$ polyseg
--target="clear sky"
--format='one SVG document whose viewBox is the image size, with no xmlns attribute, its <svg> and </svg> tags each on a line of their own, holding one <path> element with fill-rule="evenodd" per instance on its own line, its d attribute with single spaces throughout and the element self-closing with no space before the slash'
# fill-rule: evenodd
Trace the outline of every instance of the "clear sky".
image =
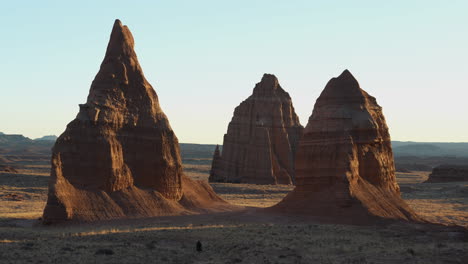
<svg viewBox="0 0 468 264">
<path fill-rule="evenodd" d="M 352 72 L 366 91 L 377 98 L 384 111 L 393 140 L 468 142 L 468 0 L 434 1 L 429 0 L 383 1 L 311 1 L 238 0 L 188 1 L 8 1 L 0 0 L 0 49 L 2 53 L 0 67 L 0 132 L 23 134 L 32 138 L 52 134 L 59 135 L 78 112 L 78 104 L 85 102 L 90 86 L 103 58 L 114 19 L 118 18 L 131 29 L 135 40 L 137 54 L 146 77 L 156 90 L 162 106 L 180 142 L 203 143 L 220 143 L 236 106 L 251 94 L 254 86 L 266 72 L 276 74 L 283 88 L 290 93 L 301 123 L 305 126 L 316 99 L 329 79 L 340 74 L 346 68 Z"/>
</svg>

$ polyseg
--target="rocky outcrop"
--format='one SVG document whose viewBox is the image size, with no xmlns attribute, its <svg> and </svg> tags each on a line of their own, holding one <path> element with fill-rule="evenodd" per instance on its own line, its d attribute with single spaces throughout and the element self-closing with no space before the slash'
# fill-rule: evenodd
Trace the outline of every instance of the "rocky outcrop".
<svg viewBox="0 0 468 264">
<path fill-rule="evenodd" d="M 349 71 L 345 70 L 339 77 L 331 79 L 317 100 L 299 145 L 296 157 L 296 188 L 278 204 L 267 210 L 272 210 L 292 214 L 305 214 L 310 216 L 323 217 L 331 221 L 360 223 L 382 218 L 400 219 L 420 221 L 421 220 L 401 198 L 399 187 L 396 181 L 394 162 L 388 129 L 381 107 L 377 104 L 376 99 L 360 88 L 359 84 Z"/>
<path fill-rule="evenodd" d="M 429 177 L 426 182 L 427 183 L 434 183 L 453 182 L 468 181 L 468 166 L 458 165 L 441 165 L 439 166 L 434 168 L 429 176 Z"/>
<path fill-rule="evenodd" d="M 294 157 L 298 141 L 303 129 L 295 112 L 289 94 L 283 90 L 275 76 L 270 74 L 265 74 L 260 82 L 255 87 L 252 94 L 235 109 L 233 118 L 229 124 L 227 133 L 224 137 L 223 149 L 219 164 L 219 169 L 212 170 L 215 174 L 211 177 L 212 181 L 232 182 L 237 183 L 272 184 L 290 184 L 294 182 Z"/>
<path fill-rule="evenodd" d="M 88 221 L 127 217 L 140 217 L 194 213 L 198 211 L 223 209 L 226 203 L 216 195 L 208 184 L 191 180 L 183 175 L 178 142 L 166 116 L 161 108 L 155 91 L 145 78 L 134 50 L 134 39 L 128 28 L 117 19 L 114 24 L 105 56 L 98 73 L 92 83 L 86 103 L 81 105 L 77 117 L 67 125 L 65 132 L 58 138 L 53 148 L 52 165 L 48 197 L 43 217 L 44 221 L 49 223 L 67 220 Z"/>
<path fill-rule="evenodd" d="M 221 160 L 221 156 L 219 148 L 219 145 L 217 145 L 214 152 L 213 157 L 211 169 L 210 168 L 209 182 L 222 182 L 225 180 L 219 177 L 221 173 L 220 172 Z"/>
</svg>

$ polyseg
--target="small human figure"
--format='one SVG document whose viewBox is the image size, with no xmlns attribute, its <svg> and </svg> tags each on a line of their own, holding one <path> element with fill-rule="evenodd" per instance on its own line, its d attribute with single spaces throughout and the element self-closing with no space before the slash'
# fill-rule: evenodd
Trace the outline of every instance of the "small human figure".
<svg viewBox="0 0 468 264">
<path fill-rule="evenodd" d="M 197 241 L 196 246 L 196 250 L 199 252 L 203 251 L 202 250 L 202 243 L 199 241 Z"/>
</svg>

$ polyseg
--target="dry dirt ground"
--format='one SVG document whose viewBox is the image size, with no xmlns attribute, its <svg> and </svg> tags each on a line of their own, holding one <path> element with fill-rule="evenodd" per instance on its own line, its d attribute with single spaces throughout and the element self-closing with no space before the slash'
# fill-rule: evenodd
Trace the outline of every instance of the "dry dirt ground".
<svg viewBox="0 0 468 264">
<path fill-rule="evenodd" d="M 321 224 L 311 219 L 266 215 L 254 207 L 267 207 L 276 203 L 293 188 L 289 186 L 267 186 L 243 184 L 213 184 L 214 190 L 230 203 L 249 207 L 244 211 L 218 214 L 110 221 L 91 224 L 48 226 L 33 225 L 41 214 L 46 200 L 49 165 L 40 164 L 20 164 L 18 173 L 0 173 L 0 263 L 468 263 L 468 183 L 422 183 L 427 177 L 427 172 L 399 173 L 398 178 L 404 199 L 421 215 L 430 221 L 464 227 L 456 227 L 403 223 L 390 223 L 368 226 Z M 209 165 L 184 164 L 186 173 L 195 179 L 206 179 Z M 195 245 L 198 240 L 202 242 L 202 251 L 197 253 Z"/>
</svg>

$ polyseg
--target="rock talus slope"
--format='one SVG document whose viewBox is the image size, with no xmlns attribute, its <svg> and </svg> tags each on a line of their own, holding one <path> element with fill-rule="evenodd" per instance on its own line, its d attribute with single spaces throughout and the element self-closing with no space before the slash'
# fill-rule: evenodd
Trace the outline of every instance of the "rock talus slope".
<svg viewBox="0 0 468 264">
<path fill-rule="evenodd" d="M 260 184 L 290 184 L 294 182 L 294 157 L 297 145 L 303 129 L 296 114 L 289 94 L 283 90 L 275 76 L 270 74 L 265 74 L 260 83 L 256 84 L 252 94 L 235 109 L 234 114 L 224 138 L 222 155 L 219 161 L 219 170 L 214 171 L 213 181 L 238 182 Z"/>
<path fill-rule="evenodd" d="M 221 209 L 226 203 L 216 195 L 208 184 L 194 181 L 184 176 L 182 168 L 178 142 L 166 116 L 159 105 L 158 97 L 153 88 L 145 78 L 135 53 L 133 36 L 127 27 L 117 19 L 114 24 L 105 56 L 98 73 L 92 83 L 86 103 L 81 105 L 77 117 L 67 125 L 65 132 L 58 138 L 53 148 L 51 176 L 49 186 L 48 198 L 43 217 L 45 222 L 58 222 L 66 220 L 88 221 L 126 217 L 142 217 L 188 213 L 203 210 Z"/>
<path fill-rule="evenodd" d="M 396 181 L 394 162 L 389 133 L 381 107 L 377 104 L 376 99 L 360 88 L 359 84 L 349 71 L 345 70 L 339 77 L 330 80 L 316 102 L 312 113 L 299 144 L 296 159 L 296 188 L 278 204 L 268 209 L 278 212 L 306 215 L 329 218 L 333 221 L 361 222 L 372 221 L 372 219 L 384 218 L 422 221 L 405 202 L 401 199 L 399 187 Z"/>
</svg>

